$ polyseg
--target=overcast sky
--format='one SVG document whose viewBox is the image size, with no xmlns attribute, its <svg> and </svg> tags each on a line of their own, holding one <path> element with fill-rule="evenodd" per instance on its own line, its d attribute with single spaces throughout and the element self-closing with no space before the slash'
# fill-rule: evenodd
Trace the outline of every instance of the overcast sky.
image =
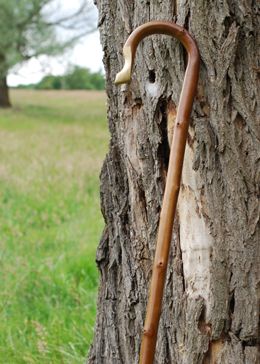
<svg viewBox="0 0 260 364">
<path fill-rule="evenodd" d="M 79 42 L 75 47 L 64 55 L 55 59 L 50 59 L 47 57 L 41 57 L 38 59 L 32 59 L 20 67 L 17 67 L 14 72 L 9 74 L 8 81 L 9 86 L 16 86 L 19 84 L 25 84 L 36 83 L 40 81 L 45 74 L 52 74 L 56 75 L 63 74 L 69 63 L 89 68 L 90 70 L 95 71 L 103 70 L 102 57 L 102 49 L 100 43 L 98 30 L 82 39 Z M 73 2 L 66 0 L 56 0 L 64 11 L 76 8 L 80 0 L 74 0 Z M 97 10 L 93 5 L 94 17 L 97 17 Z"/>
</svg>

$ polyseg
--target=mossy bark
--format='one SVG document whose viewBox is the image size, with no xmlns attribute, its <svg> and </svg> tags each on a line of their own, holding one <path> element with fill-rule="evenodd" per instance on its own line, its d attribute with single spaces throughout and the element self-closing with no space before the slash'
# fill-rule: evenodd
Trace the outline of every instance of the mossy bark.
<svg viewBox="0 0 260 364">
<path fill-rule="evenodd" d="M 129 34 L 139 25 L 151 20 L 173 21 L 186 27 L 196 40 L 201 54 L 200 80 L 189 131 L 177 217 L 174 229 L 155 362 L 159 364 L 236 363 L 257 364 L 259 359 L 259 304 L 260 296 L 259 195 L 259 111 L 257 82 L 259 71 L 259 40 L 256 1 L 169 1 L 140 1 L 98 0 L 99 24 L 107 81 L 108 107 L 108 120 L 111 137 L 109 150 L 101 172 L 101 204 L 106 226 L 97 251 L 97 262 L 100 272 L 98 309 L 94 340 L 88 356 L 88 364 L 138 363 L 141 333 L 143 326 L 159 217 L 167 169 L 172 130 L 186 63 L 186 54 L 178 42 L 167 36 L 153 36 L 144 40 L 138 48 L 131 85 L 118 87 L 112 83 L 123 64 L 122 47 Z"/>
</svg>

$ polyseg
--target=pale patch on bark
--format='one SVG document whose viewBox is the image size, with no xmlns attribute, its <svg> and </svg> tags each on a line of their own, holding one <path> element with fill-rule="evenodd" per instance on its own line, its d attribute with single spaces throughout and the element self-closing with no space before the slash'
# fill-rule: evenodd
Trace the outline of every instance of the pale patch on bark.
<svg viewBox="0 0 260 364">
<path fill-rule="evenodd" d="M 186 292 L 191 296 L 195 298 L 199 296 L 203 297 L 207 303 L 209 299 L 210 289 L 210 257 L 213 240 L 209 232 L 203 212 L 206 207 L 201 199 L 201 184 L 198 179 L 198 175 L 192 168 L 193 152 L 193 148 L 187 144 L 185 154 L 182 178 L 182 184 L 179 197 L 178 207 L 180 226 L 180 241 L 182 253 L 183 264 Z"/>
<path fill-rule="evenodd" d="M 145 88 L 148 95 L 152 97 L 158 97 L 159 93 L 159 87 L 158 83 L 152 83 L 148 82 L 145 84 Z"/>
</svg>

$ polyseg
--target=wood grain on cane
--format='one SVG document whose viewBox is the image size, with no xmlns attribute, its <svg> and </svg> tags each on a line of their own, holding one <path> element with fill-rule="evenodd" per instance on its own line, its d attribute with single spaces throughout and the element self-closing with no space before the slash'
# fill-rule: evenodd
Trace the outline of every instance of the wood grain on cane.
<svg viewBox="0 0 260 364">
<path fill-rule="evenodd" d="M 183 28 L 173 23 L 158 21 L 152 21 L 138 27 L 129 37 L 125 44 L 123 51 L 125 59 L 125 64 L 121 72 L 117 73 L 115 84 L 125 83 L 130 81 L 132 68 L 137 47 L 140 41 L 147 36 L 154 34 L 164 34 L 172 36 L 178 39 L 184 46 L 188 54 L 188 62 L 186 70 L 175 122 L 168 169 L 166 184 L 160 218 L 156 249 L 148 304 L 142 340 L 140 356 L 140 364 L 153 364 L 156 345 L 157 334 L 161 310 L 163 293 L 167 268 L 170 244 L 177 201 L 179 192 L 182 169 L 190 115 L 192 108 L 193 101 L 197 86 L 199 71 L 199 53 L 195 42 L 187 31 Z"/>
</svg>

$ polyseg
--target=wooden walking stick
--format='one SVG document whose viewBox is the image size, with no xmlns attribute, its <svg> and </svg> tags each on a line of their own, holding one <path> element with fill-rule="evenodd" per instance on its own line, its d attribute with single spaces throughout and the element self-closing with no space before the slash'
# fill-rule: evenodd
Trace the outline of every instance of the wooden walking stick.
<svg viewBox="0 0 260 364">
<path fill-rule="evenodd" d="M 137 47 L 140 41 L 148 35 L 157 34 L 164 34 L 172 36 L 178 39 L 184 46 L 188 54 L 188 64 L 186 70 L 178 107 L 174 129 L 173 140 L 171 146 L 169 165 L 167 175 L 166 184 L 160 218 L 156 249 L 151 282 L 150 291 L 144 328 L 142 339 L 140 357 L 140 364 L 152 364 L 154 359 L 159 321 L 160 317 L 165 280 L 166 276 L 169 251 L 172 234 L 173 224 L 180 185 L 183 161 L 188 130 L 190 114 L 197 85 L 199 72 L 199 53 L 195 42 L 187 31 L 183 28 L 173 23 L 158 21 L 152 21 L 138 27 L 129 37 L 124 45 L 123 52 L 125 59 L 125 64 L 121 72 L 117 73 L 115 84 L 125 83 L 130 81 L 132 68 Z"/>
</svg>

